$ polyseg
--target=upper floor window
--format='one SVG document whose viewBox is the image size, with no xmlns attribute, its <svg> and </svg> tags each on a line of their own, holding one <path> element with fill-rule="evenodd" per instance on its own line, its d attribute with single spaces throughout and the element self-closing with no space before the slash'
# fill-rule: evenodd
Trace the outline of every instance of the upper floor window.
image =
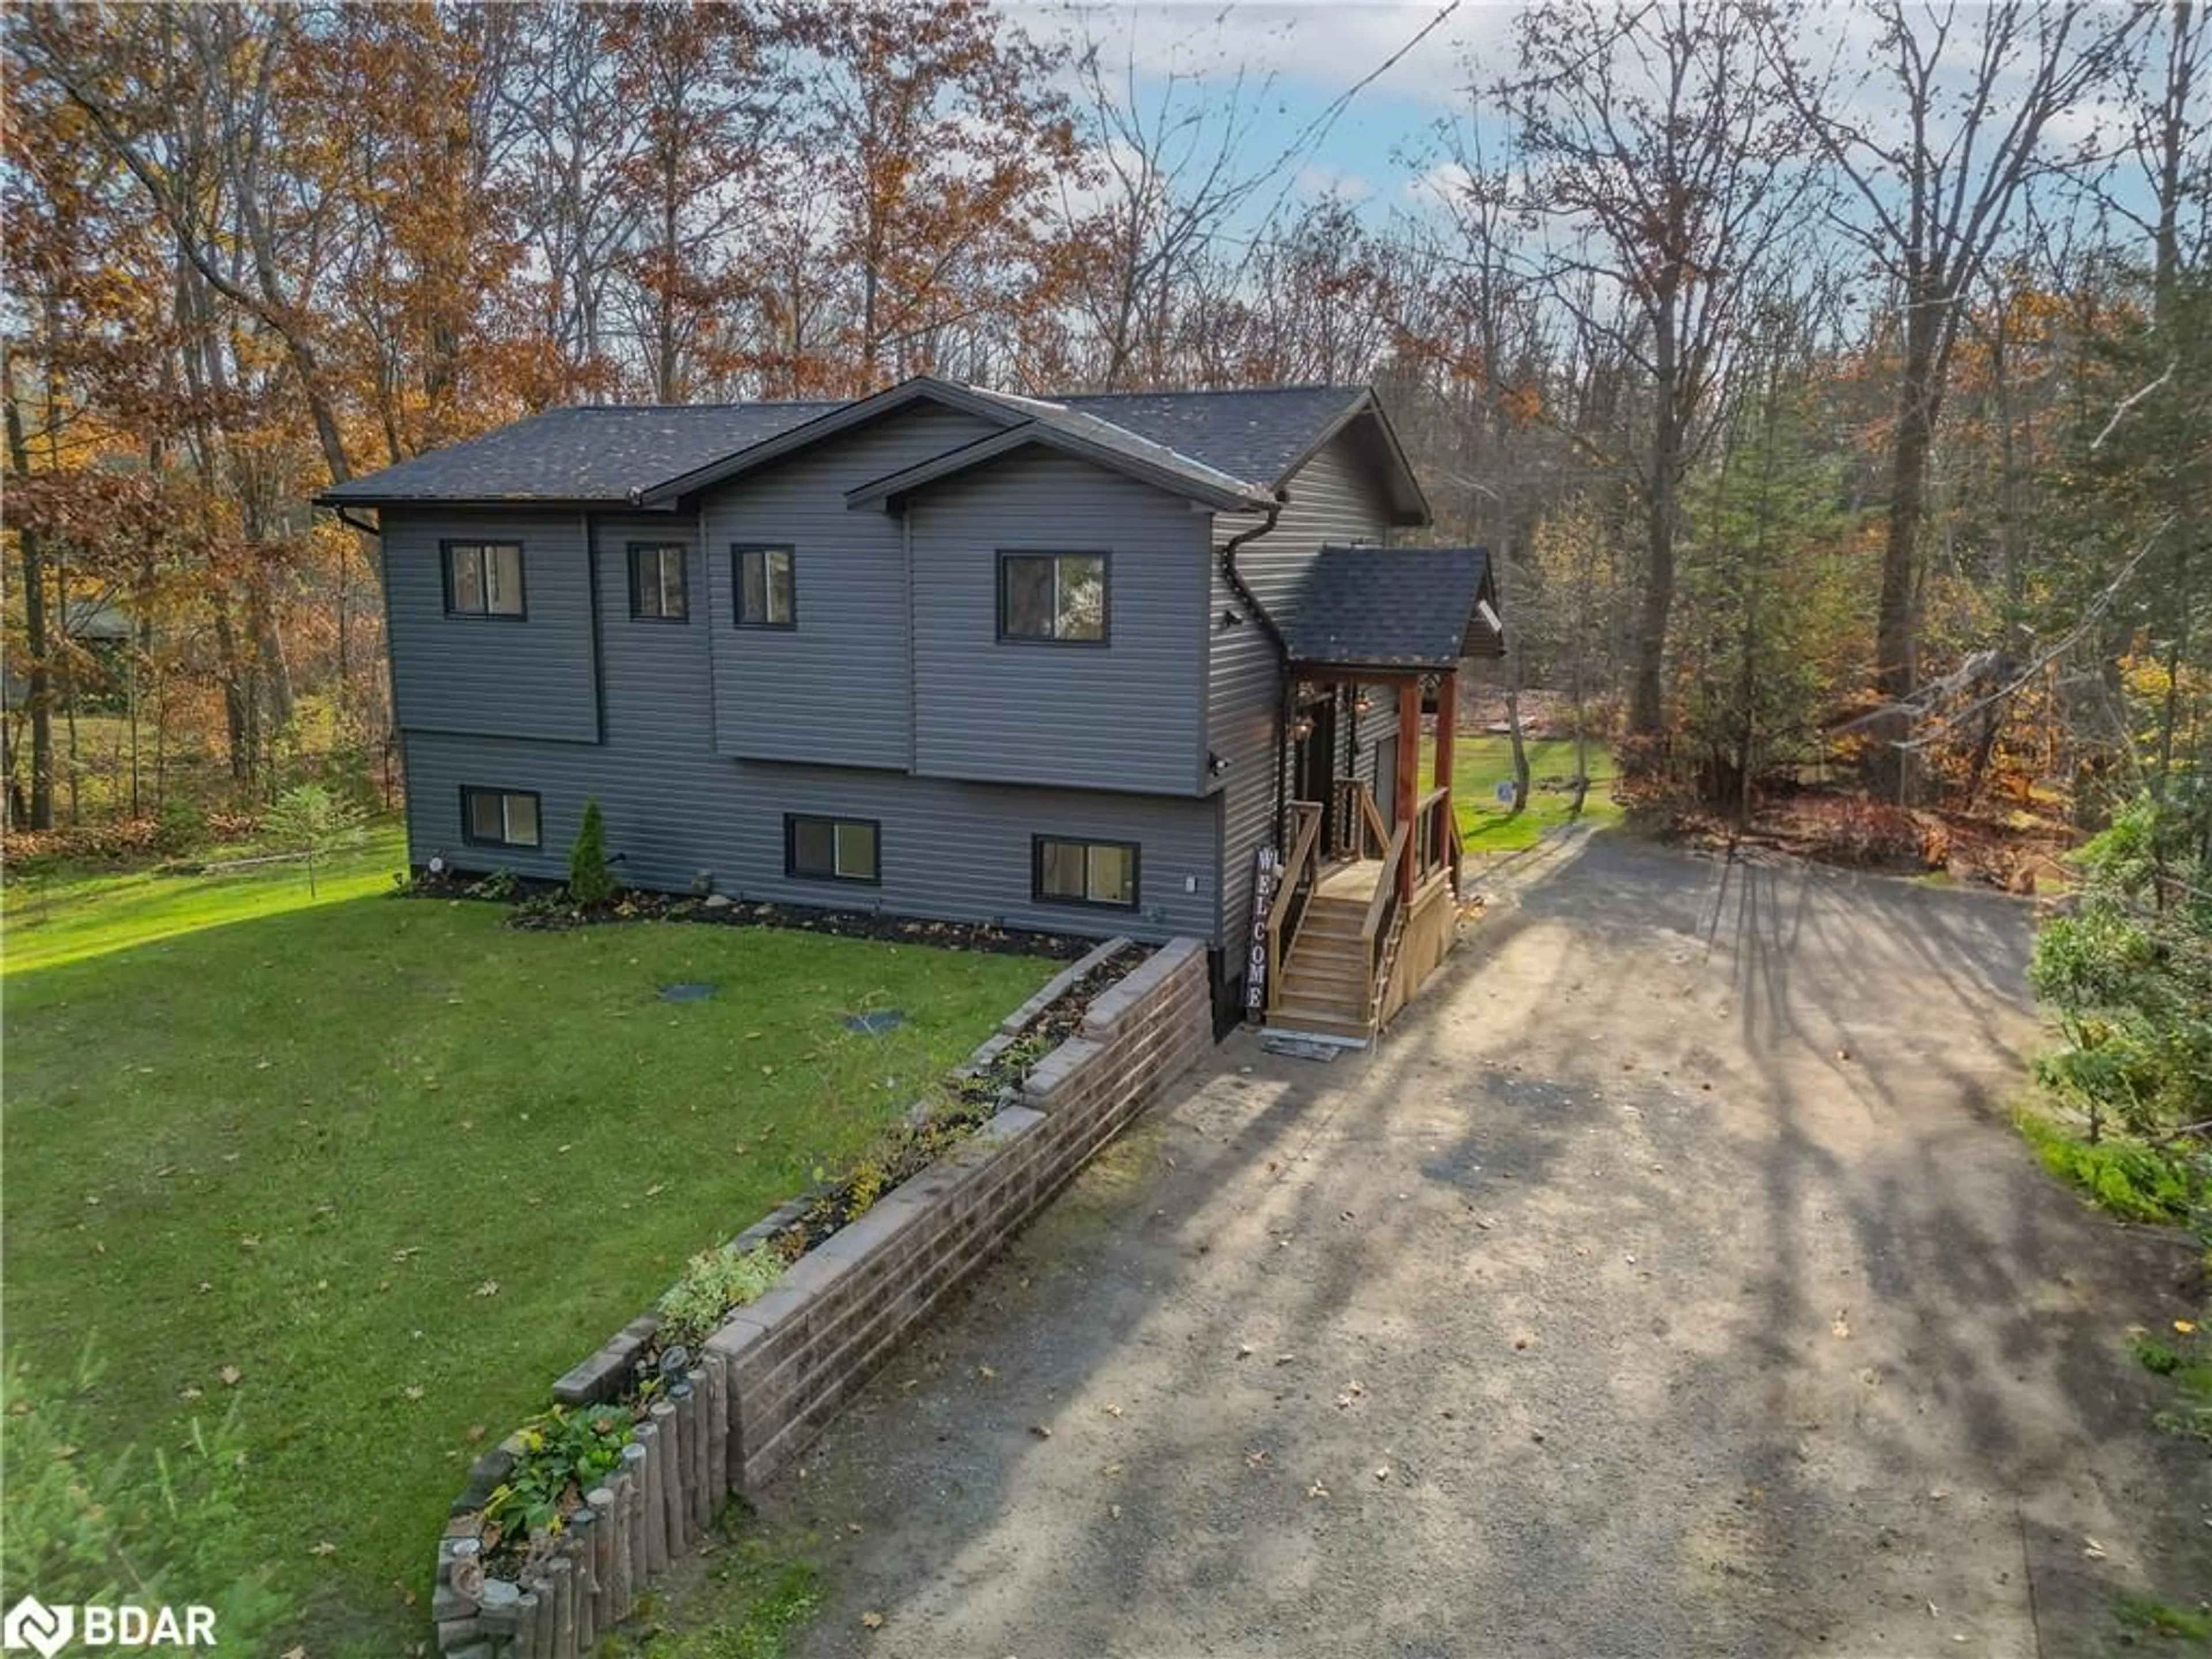
<svg viewBox="0 0 2212 1659">
<path fill-rule="evenodd" d="M 635 618 L 680 621 L 688 619 L 688 599 L 686 585 L 686 550 L 680 544 L 633 544 L 629 546 L 630 615 Z"/>
<path fill-rule="evenodd" d="M 735 621 L 740 626 L 793 629 L 796 624 L 793 550 L 787 547 L 739 547 L 733 549 L 735 605 Z"/>
<path fill-rule="evenodd" d="M 1001 552 L 999 568 L 999 637 L 1006 640 L 1104 643 L 1108 641 L 1108 556 L 1103 553 L 1048 553 Z"/>
<path fill-rule="evenodd" d="M 526 616 L 521 544 L 514 542 L 476 542 L 450 541 L 444 544 L 445 600 L 448 615 L 520 617 Z"/>
<path fill-rule="evenodd" d="M 1076 903 L 1133 910 L 1138 905 L 1139 846 L 1134 842 L 1083 841 L 1040 836 L 1033 839 L 1033 897 L 1036 902 Z"/>
<path fill-rule="evenodd" d="M 463 838 L 471 844 L 528 848 L 541 847 L 540 798 L 537 793 L 465 786 L 461 791 Z"/>
</svg>

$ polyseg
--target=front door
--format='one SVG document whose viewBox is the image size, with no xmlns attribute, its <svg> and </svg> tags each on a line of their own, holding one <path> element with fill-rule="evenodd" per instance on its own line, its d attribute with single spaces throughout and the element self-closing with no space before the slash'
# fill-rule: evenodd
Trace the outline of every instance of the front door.
<svg viewBox="0 0 2212 1659">
<path fill-rule="evenodd" d="M 1337 803 L 1335 799 L 1336 702 L 1333 695 L 1301 706 L 1298 715 L 1310 729 L 1297 744 L 1295 759 L 1296 799 L 1322 805 L 1322 817 L 1317 846 L 1324 856 L 1332 854 L 1338 843 Z"/>
</svg>

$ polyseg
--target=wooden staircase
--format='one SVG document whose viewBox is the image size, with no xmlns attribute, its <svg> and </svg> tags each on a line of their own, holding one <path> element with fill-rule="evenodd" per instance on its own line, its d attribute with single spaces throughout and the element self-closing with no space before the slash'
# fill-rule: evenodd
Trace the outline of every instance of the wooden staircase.
<svg viewBox="0 0 2212 1659">
<path fill-rule="evenodd" d="M 1395 937 L 1387 942 L 1382 973 L 1376 973 L 1364 928 L 1370 904 L 1364 898 L 1331 896 L 1318 890 L 1310 898 L 1291 951 L 1281 965 L 1278 993 L 1266 1017 L 1269 1030 L 1322 1038 L 1350 1045 L 1366 1045 L 1376 1035 L 1380 1006 L 1380 987 L 1388 981 L 1389 957 Z"/>
</svg>

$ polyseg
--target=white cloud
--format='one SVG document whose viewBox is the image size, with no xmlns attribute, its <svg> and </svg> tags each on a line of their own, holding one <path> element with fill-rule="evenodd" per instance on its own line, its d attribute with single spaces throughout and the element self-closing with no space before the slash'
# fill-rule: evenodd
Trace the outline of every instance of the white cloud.
<svg viewBox="0 0 2212 1659">
<path fill-rule="evenodd" d="M 1375 185 L 1364 176 L 1324 165 L 1310 164 L 1300 167 L 1293 177 L 1292 188 L 1297 194 L 1309 199 L 1331 198 L 1352 204 L 1372 198 Z"/>
</svg>

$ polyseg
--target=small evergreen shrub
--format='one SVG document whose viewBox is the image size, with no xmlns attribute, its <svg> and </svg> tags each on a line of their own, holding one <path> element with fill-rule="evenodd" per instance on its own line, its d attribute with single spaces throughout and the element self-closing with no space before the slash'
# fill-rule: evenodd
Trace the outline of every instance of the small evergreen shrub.
<svg viewBox="0 0 2212 1659">
<path fill-rule="evenodd" d="M 571 900 L 580 905 L 599 905 L 610 902 L 615 894 L 615 881 L 608 859 L 603 813 L 595 796 L 586 799 L 580 828 L 570 854 L 568 889 Z"/>
</svg>

